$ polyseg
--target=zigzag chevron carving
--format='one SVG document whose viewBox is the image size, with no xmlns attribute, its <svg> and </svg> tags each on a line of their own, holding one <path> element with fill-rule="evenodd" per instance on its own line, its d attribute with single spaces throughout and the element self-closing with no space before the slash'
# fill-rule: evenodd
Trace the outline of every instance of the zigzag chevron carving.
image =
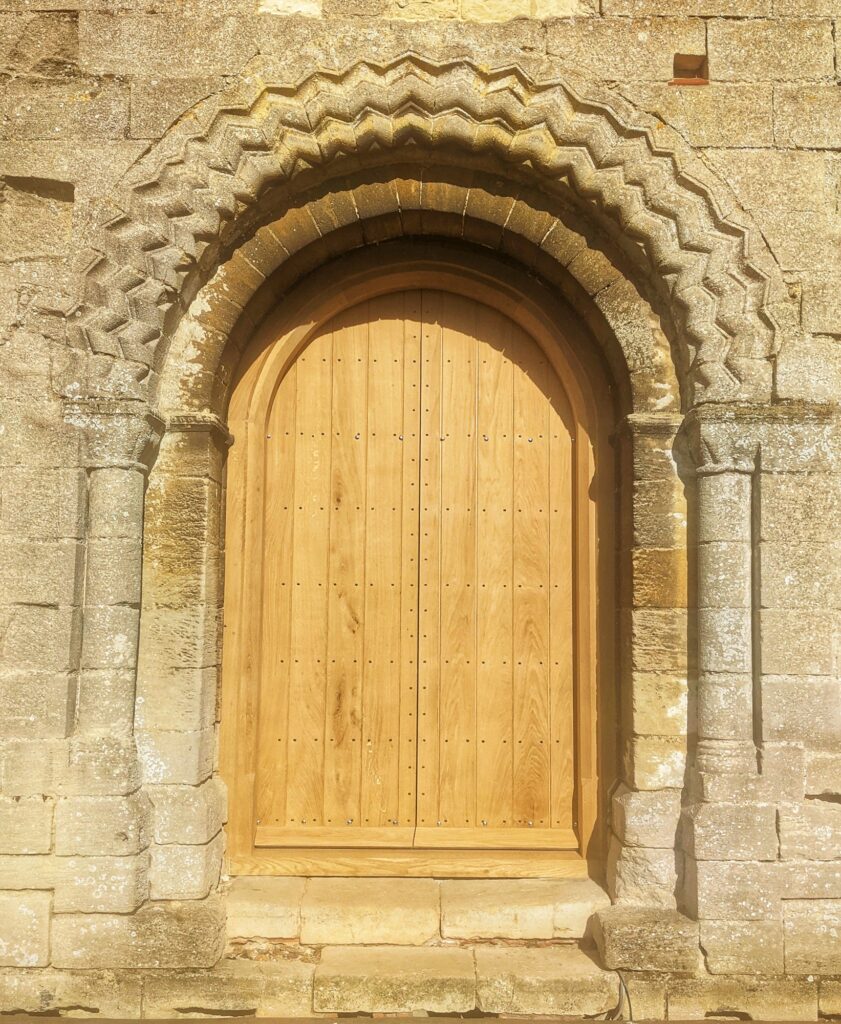
<svg viewBox="0 0 841 1024">
<path fill-rule="evenodd" d="M 431 148 L 491 154 L 527 173 L 545 189 L 567 188 L 598 207 L 636 241 L 652 269 L 665 281 L 689 357 L 696 401 L 768 400 L 772 358 L 791 322 L 790 305 L 778 267 L 756 231 L 704 164 L 665 127 L 609 93 L 597 94 L 577 79 L 535 83 L 514 66 L 486 73 L 465 60 L 440 65 L 408 53 L 386 66 L 361 61 L 341 72 L 318 71 L 294 87 L 258 85 L 248 98 L 213 97 L 177 125 L 126 175 L 119 198 L 123 210 L 100 230 L 96 251 L 85 255 L 83 300 L 75 321 L 76 336 L 94 351 L 137 362 L 139 380 L 156 364 L 156 350 L 169 313 L 205 251 L 215 244 L 226 224 L 257 204 L 267 188 L 291 181 L 301 171 L 375 148 L 394 149 L 413 140 Z"/>
</svg>

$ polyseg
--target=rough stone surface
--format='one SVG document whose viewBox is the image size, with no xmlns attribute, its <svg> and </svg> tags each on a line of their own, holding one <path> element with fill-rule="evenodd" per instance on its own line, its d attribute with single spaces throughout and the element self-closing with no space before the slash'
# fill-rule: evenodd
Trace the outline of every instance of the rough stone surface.
<svg viewBox="0 0 841 1024">
<path fill-rule="evenodd" d="M 285 878 L 247 877 L 234 878 L 226 899 L 228 938 L 249 938 L 282 939 L 295 938 L 300 935 L 301 921 L 301 904 L 305 883 L 304 878 Z"/>
<path fill-rule="evenodd" d="M 685 972 L 695 973 L 699 965 L 698 938 L 698 924 L 674 910 L 650 910 L 642 908 L 616 906 L 596 914 L 595 936 L 602 961 L 609 970 L 637 970 Z"/>
<path fill-rule="evenodd" d="M 477 1007 L 487 1013 L 504 1014 L 537 1014 L 553 1016 L 594 1016 L 613 1010 L 619 1000 L 619 986 L 617 976 L 599 967 L 586 953 L 575 947 L 552 947 L 532 949 L 517 949 L 477 947 L 476 954 Z"/>
<path fill-rule="evenodd" d="M 47 893 L 28 891 L 13 892 L 0 892 L 0 966 L 29 967 L 40 967 L 49 963 L 50 951 L 50 923 L 51 895 Z"/>
<path fill-rule="evenodd" d="M 313 1008 L 320 1013 L 343 1013 L 375 1012 L 408 1013 L 419 1010 L 456 1014 L 473 1009 L 476 997 L 476 983 L 473 957 L 468 950 L 458 948 L 426 947 L 407 949 L 386 946 L 352 947 L 337 946 L 326 948 L 315 973 Z"/>
<path fill-rule="evenodd" d="M 586 933 L 593 912 L 609 904 L 608 898 L 599 886 L 587 880 L 555 880 L 532 880 L 451 880 L 441 882 L 441 933 L 444 938 L 471 939 L 505 938 L 517 939 L 582 938 Z"/>
<path fill-rule="evenodd" d="M 363 879 L 313 878 L 308 881 L 301 903 L 301 941 L 306 944 L 368 944 L 421 945 L 439 935 L 439 884 L 431 879 Z"/>
</svg>

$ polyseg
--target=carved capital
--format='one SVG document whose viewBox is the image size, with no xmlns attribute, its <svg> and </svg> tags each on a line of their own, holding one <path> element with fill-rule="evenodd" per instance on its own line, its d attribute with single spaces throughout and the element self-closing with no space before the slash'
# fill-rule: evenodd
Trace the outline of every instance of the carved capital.
<svg viewBox="0 0 841 1024">
<path fill-rule="evenodd" d="M 95 398 L 67 401 L 64 407 L 64 422 L 83 432 L 83 458 L 86 465 L 92 468 L 114 467 L 133 468 L 147 473 L 162 436 L 164 427 L 163 420 L 149 409 L 143 402 Z"/>
</svg>

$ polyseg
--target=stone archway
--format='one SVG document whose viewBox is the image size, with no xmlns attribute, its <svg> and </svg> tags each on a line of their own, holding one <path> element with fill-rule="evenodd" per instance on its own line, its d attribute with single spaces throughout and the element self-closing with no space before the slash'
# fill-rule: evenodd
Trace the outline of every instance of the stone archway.
<svg viewBox="0 0 841 1024">
<path fill-rule="evenodd" d="M 224 429 L 211 400 L 214 382 L 252 300 L 259 310 L 260 289 L 286 261 L 297 273 L 354 222 L 375 241 L 391 220 L 435 214 L 439 232 L 447 221 L 490 225 L 536 264 L 546 260 L 587 291 L 587 269 L 563 243 L 568 237 L 552 215 L 519 198 L 522 189 L 567 198 L 598 225 L 623 270 L 595 292 L 616 288 L 591 315 L 608 337 L 613 332 L 626 367 L 635 369 L 632 337 L 621 340 L 629 308 L 648 326 L 646 360 L 657 390 L 643 389 L 626 411 L 648 494 L 663 493 L 655 514 L 681 517 L 675 470 L 652 453 L 669 448 L 680 421 L 673 367 L 663 335 L 651 330 L 652 308 L 633 281 L 645 282 L 672 319 L 672 353 L 681 370 L 684 408 L 770 400 L 773 361 L 793 321 L 779 269 L 726 190 L 684 146 L 611 95 L 592 96 L 578 79 L 534 83 L 516 67 L 485 74 L 466 62 L 438 65 L 409 54 L 384 67 L 361 62 L 341 73 L 317 73 L 296 87 L 259 85 L 248 99 L 209 100 L 139 163 L 124 182 L 124 208 L 98 234 L 98 250 L 87 259 L 84 296 L 75 323 L 77 340 L 89 348 L 88 400 L 71 402 L 71 417 L 88 435 L 92 491 L 100 495 L 97 513 L 104 518 L 141 499 L 146 448 L 165 427 L 157 417 L 163 405 L 168 429 L 156 471 L 174 467 L 184 503 L 161 503 L 148 522 L 153 533 L 207 546 L 218 496 Z M 167 926 L 190 948 L 192 934 L 216 911 L 212 896 L 221 847 L 205 834 L 220 818 L 218 789 L 207 783 L 213 763 L 212 674 L 201 662 L 180 678 L 197 689 L 185 715 L 195 726 L 177 734 L 141 716 L 136 734 L 146 784 L 162 786 L 157 805 L 196 812 L 206 841 L 152 854 L 152 904 L 138 912 L 158 924 L 124 929 L 112 943 L 125 963 L 164 965 L 147 936 Z M 316 205 L 298 204 L 295 191 L 320 179 L 327 197 L 337 191 L 329 179 L 408 146 L 504 175 L 513 182 L 506 195 L 492 198 L 471 211 L 472 184 L 435 189 L 435 179 L 388 179 L 348 189 L 347 223 L 319 224 Z M 166 627 L 174 650 L 210 650 L 217 641 L 212 575 L 184 574 L 175 583 L 188 600 Z M 667 778 L 679 795 L 684 763 L 679 736 L 635 732 L 629 738 L 636 781 Z M 633 672 L 651 675 L 633 653 L 664 639 L 685 657 L 685 624 L 655 608 L 630 609 L 627 634 Z M 706 768 L 717 771 L 722 755 L 742 767 L 755 750 L 752 742 L 711 733 Z M 87 623 L 125 620 L 128 637 L 137 636 L 138 618 L 118 600 L 86 608 Z M 201 881 L 189 892 L 169 883 L 180 857 Z M 118 714 L 129 724 L 134 683 L 130 656 Z M 714 470 L 715 481 L 751 469 L 725 454 Z M 196 963 L 212 964 L 220 948 L 209 941 L 192 952 Z M 120 565 L 128 586 L 140 579 L 138 552 Z M 668 905 L 668 882 L 649 887 L 648 902 Z M 132 769 L 133 742 L 129 728 L 121 738 L 128 771 Z M 174 400 L 186 378 L 195 401 L 186 407 Z M 685 541 L 642 545 L 680 553 Z M 264 223 L 283 210 L 282 231 Z M 159 643 L 153 616 L 145 615 L 145 627 Z M 102 949 L 84 955 L 102 966 Z M 88 561 L 88 575 L 101 571 L 95 557 Z M 675 827 L 680 799 L 667 814 Z M 98 547 L 95 556 L 110 560 L 114 553 Z"/>
</svg>

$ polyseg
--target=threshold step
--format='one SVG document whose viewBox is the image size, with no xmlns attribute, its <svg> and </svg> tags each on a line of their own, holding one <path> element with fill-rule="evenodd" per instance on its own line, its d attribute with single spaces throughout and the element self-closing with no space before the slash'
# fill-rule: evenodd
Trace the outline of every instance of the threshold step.
<svg viewBox="0 0 841 1024">
<path fill-rule="evenodd" d="M 590 879 L 521 879 L 439 880 L 418 878 L 304 878 L 243 876 L 232 880 L 227 899 L 228 938 L 239 944 L 252 940 L 285 940 L 313 946 L 380 945 L 422 946 L 456 940 L 579 940 L 587 936 L 590 917 L 598 910 L 610 905 L 608 895 Z"/>
</svg>

